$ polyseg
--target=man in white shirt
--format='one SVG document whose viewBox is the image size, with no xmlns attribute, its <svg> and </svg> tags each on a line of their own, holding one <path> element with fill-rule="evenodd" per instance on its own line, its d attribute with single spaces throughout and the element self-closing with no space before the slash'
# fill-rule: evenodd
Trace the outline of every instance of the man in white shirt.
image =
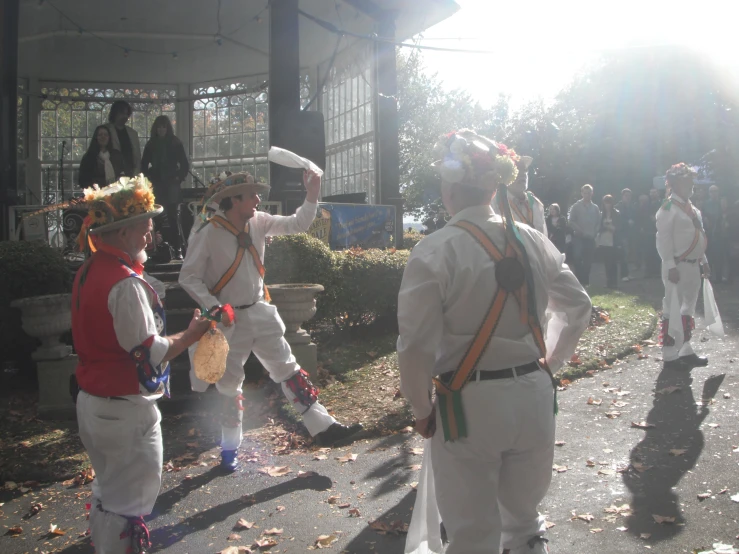
<svg viewBox="0 0 739 554">
<path fill-rule="evenodd" d="M 581 198 L 570 208 L 568 222 L 574 233 L 573 244 L 573 264 L 575 274 L 583 286 L 588 286 L 593 256 L 596 248 L 595 239 L 600 229 L 601 213 L 597 205 L 592 201 L 593 189 L 592 185 L 586 184 L 581 187 Z"/>
<path fill-rule="evenodd" d="M 516 163 L 518 171 L 516 179 L 508 188 L 508 198 L 513 218 L 516 222 L 525 224 L 539 231 L 546 236 L 548 236 L 543 203 L 528 189 L 528 170 L 533 160 L 531 156 L 521 156 Z M 496 201 L 494 195 L 492 205 L 494 211 L 498 216 L 502 215 Z"/>
<path fill-rule="evenodd" d="M 165 315 L 159 296 L 143 277 L 144 249 L 151 240 L 152 218 L 163 211 L 155 203 L 150 184 L 142 178 L 127 184 L 117 183 L 96 192 L 88 188 L 85 192 L 92 225 L 87 230 L 97 238 L 95 251 L 78 272 L 74 283 L 72 301 L 72 325 L 74 342 L 79 358 L 74 382 L 80 437 L 95 471 L 89 520 L 93 544 L 98 554 L 141 554 L 149 550 L 149 533 L 142 517 L 151 513 L 160 488 L 163 456 L 160 424 L 161 416 L 155 401 L 163 395 L 168 395 L 169 361 L 199 339 L 210 326 L 197 309 L 187 331 L 165 337 Z"/>
<path fill-rule="evenodd" d="M 320 444 L 331 444 L 347 438 L 362 429 L 360 424 L 346 426 L 338 423 L 317 400 L 318 391 L 309 380 L 306 372 L 298 365 L 284 336 L 285 328 L 275 306 L 269 304 L 268 291 L 265 287 L 263 262 L 266 237 L 306 232 L 315 218 L 321 178 L 306 171 L 304 181 L 308 196 L 302 206 L 292 216 L 275 216 L 257 209 L 261 194 L 269 192 L 269 186 L 256 182 L 248 172 L 227 176 L 213 184 L 206 195 L 205 205 L 219 205 L 218 209 L 205 225 L 193 229 L 179 279 L 180 285 L 198 304 L 210 310 L 227 304 L 234 308 L 235 322 L 226 316 L 222 319 L 223 331 L 229 343 L 226 372 L 215 387 L 224 397 L 224 412 L 222 424 L 222 468 L 235 472 L 238 468 L 238 450 L 242 437 L 242 385 L 245 377 L 243 368 L 252 350 L 274 381 L 281 384 L 283 392 L 301 416 L 308 431 Z M 190 374 L 193 391 L 204 392 L 210 385 L 196 377 L 192 368 Z M 191 360 L 195 350 L 194 346 L 190 350 Z"/>
<path fill-rule="evenodd" d="M 506 195 L 505 186 L 515 178 L 515 152 L 467 130 L 445 135 L 437 146 L 444 204 L 452 217 L 445 228 L 431 235 L 414 248 L 405 271 L 399 295 L 398 315 L 400 335 L 398 342 L 401 390 L 416 416 L 416 429 L 427 439 L 423 473 L 405 552 L 414 554 L 442 552 L 434 515 L 437 505 L 449 539 L 447 554 L 488 554 L 503 551 L 509 554 L 540 554 L 547 553 L 544 518 L 536 511 L 549 486 L 553 461 L 556 400 L 551 374 L 569 360 L 591 316 L 590 299 L 564 262 L 564 257 L 544 235 L 526 225 L 509 225 L 493 213 L 490 204 L 493 193 Z M 431 404 L 433 377 L 438 402 Z"/>
<path fill-rule="evenodd" d="M 697 356 L 691 345 L 692 331 L 695 325 L 694 316 L 701 285 L 701 272 L 705 278 L 710 277 L 710 270 L 706 257 L 707 240 L 700 211 L 690 201 L 693 192 L 695 171 L 683 162 L 672 166 L 667 172 L 667 182 L 673 191 L 657 213 L 657 249 L 662 260 L 662 276 L 665 289 L 660 337 L 662 342 L 664 366 L 670 369 L 679 369 L 704 366 L 708 365 L 708 358 Z"/>
</svg>

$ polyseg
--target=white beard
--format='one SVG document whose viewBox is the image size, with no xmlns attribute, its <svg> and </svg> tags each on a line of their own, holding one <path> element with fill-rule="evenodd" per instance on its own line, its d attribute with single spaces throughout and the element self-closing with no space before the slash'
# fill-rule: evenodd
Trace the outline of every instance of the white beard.
<svg viewBox="0 0 739 554">
<path fill-rule="evenodd" d="M 145 250 L 141 250 L 137 255 L 135 259 L 135 260 L 143 265 L 148 259 L 148 256 Z"/>
</svg>

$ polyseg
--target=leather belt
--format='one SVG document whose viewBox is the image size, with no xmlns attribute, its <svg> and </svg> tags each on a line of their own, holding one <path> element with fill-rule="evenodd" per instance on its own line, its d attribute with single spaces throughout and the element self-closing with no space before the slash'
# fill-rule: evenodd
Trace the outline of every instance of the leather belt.
<svg viewBox="0 0 739 554">
<path fill-rule="evenodd" d="M 252 304 L 236 306 L 233 307 L 234 310 L 238 310 L 247 309 L 255 305 L 257 303 L 252 303 Z"/>
<path fill-rule="evenodd" d="M 490 371 L 488 370 L 477 370 L 476 372 L 478 375 L 479 379 L 474 376 L 470 378 L 470 382 L 478 380 L 482 381 L 485 380 L 502 379 L 511 378 L 528 374 L 540 369 L 539 363 L 535 361 L 527 364 L 506 369 Z M 444 382 L 449 382 L 454 375 L 454 371 L 450 371 L 442 374 L 438 378 Z"/>
<path fill-rule="evenodd" d="M 699 260 L 698 259 L 694 259 L 690 260 L 689 259 L 681 260 L 679 258 L 675 258 L 675 262 L 678 263 L 682 263 L 695 264 L 699 262 Z"/>
</svg>

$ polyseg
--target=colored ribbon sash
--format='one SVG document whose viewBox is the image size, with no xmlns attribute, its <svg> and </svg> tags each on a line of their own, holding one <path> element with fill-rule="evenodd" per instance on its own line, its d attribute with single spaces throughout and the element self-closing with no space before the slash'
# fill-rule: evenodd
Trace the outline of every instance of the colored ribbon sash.
<svg viewBox="0 0 739 554">
<path fill-rule="evenodd" d="M 469 221 L 461 221 L 453 225 L 469 232 L 485 250 L 496 264 L 496 276 L 498 287 L 487 314 L 469 347 L 459 366 L 447 384 L 435 377 L 434 380 L 445 441 L 453 441 L 467 436 L 467 427 L 462 402 L 461 391 L 469 380 L 483 355 L 498 325 L 508 297 L 512 294 L 519 305 L 521 322 L 528 325 L 543 358 L 545 356 L 546 348 L 539 320 L 529 315 L 527 286 L 523 277 L 513 280 L 510 286 L 505 286 L 497 274 L 497 269 L 505 265 L 520 265 L 520 254 L 510 241 L 507 242 L 504 255 L 481 228 Z M 516 261 L 512 263 L 505 260 Z"/>
<path fill-rule="evenodd" d="M 234 276 L 243 258 L 246 251 L 250 253 L 261 278 L 264 279 L 265 273 L 265 269 L 260 259 L 249 233 L 249 226 L 248 223 L 244 231 L 240 231 L 230 222 L 221 216 L 217 215 L 210 219 L 210 222 L 219 225 L 236 237 L 238 244 L 238 249 L 234 261 L 228 269 L 210 291 L 211 294 L 216 295 L 221 292 Z M 265 301 L 270 302 L 271 300 L 266 284 L 264 286 L 264 295 Z"/>
<path fill-rule="evenodd" d="M 695 228 L 695 232 L 693 240 L 689 248 L 681 255 L 677 259 L 678 263 L 687 259 L 697 246 L 701 238 L 705 236 L 705 232 L 691 204 L 689 203 L 683 204 L 673 198 L 672 197 L 672 202 L 678 206 L 682 211 L 692 219 Z"/>
</svg>

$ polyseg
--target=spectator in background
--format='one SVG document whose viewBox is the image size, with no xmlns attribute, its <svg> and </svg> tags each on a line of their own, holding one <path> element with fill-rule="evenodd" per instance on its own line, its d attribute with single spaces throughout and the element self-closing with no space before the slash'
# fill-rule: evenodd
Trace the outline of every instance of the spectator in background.
<svg viewBox="0 0 739 554">
<path fill-rule="evenodd" d="M 622 239 L 622 220 L 620 212 L 614 206 L 614 199 L 609 193 L 602 198 L 601 216 L 599 232 L 597 238 L 597 244 L 599 251 L 599 255 L 604 262 L 607 281 L 607 287 L 613 289 L 617 288 L 618 275 L 618 264 L 624 254 L 621 247 Z"/>
<path fill-rule="evenodd" d="M 189 168 L 188 160 L 182 142 L 175 136 L 170 119 L 164 114 L 155 119 L 151 131 L 151 137 L 144 149 L 141 164 L 141 170 L 144 174 L 152 182 L 155 196 L 164 208 L 163 216 L 166 218 L 167 226 L 162 225 L 162 216 L 157 217 L 155 221 L 162 230 L 165 239 L 173 249 L 174 259 L 182 260 L 182 242 L 180 224 L 180 204 L 182 200 L 181 184 L 186 178 Z"/>
<path fill-rule="evenodd" d="M 634 254 L 634 247 L 638 239 L 636 223 L 636 207 L 632 200 L 632 191 L 628 188 L 624 188 L 621 192 L 621 200 L 615 205 L 615 209 L 619 212 L 622 225 L 622 242 L 621 246 L 622 250 L 621 271 L 622 281 L 630 281 L 629 262 Z"/>
<path fill-rule="evenodd" d="M 657 250 L 656 241 L 657 228 L 656 225 L 656 215 L 661 206 L 664 201 L 661 191 L 654 188 L 649 191 L 649 205 L 647 210 L 648 216 L 643 234 L 641 235 L 644 239 L 646 243 L 645 248 L 645 277 L 661 277 L 661 259 Z"/>
<path fill-rule="evenodd" d="M 708 252 L 711 252 L 707 256 L 709 265 L 712 269 L 711 276 L 712 283 L 718 283 L 727 282 L 728 256 L 728 252 L 730 243 L 729 226 L 731 217 L 728 199 L 722 196 L 719 201 L 719 213 L 713 226 L 712 235 L 708 239 Z"/>
<path fill-rule="evenodd" d="M 86 188 L 96 184 L 102 188 L 118 180 L 123 173 L 124 162 L 120 151 L 111 148 L 109 130 L 104 126 L 98 126 L 88 148 L 81 161 L 79 170 L 78 183 L 81 188 Z"/>
<path fill-rule="evenodd" d="M 110 133 L 112 148 L 120 151 L 123 157 L 125 175 L 132 177 L 138 173 L 141 163 L 141 151 L 138 133 L 132 128 L 126 125 L 132 114 L 132 108 L 127 102 L 120 100 L 113 103 L 110 110 L 108 118 L 109 122 L 105 125 Z"/>
<path fill-rule="evenodd" d="M 734 283 L 739 276 L 739 240 L 732 240 L 729 238 L 727 251 L 728 263 L 728 283 Z M 739 202 L 736 202 L 730 211 L 727 220 L 727 237 L 739 237 Z"/>
<path fill-rule="evenodd" d="M 716 283 L 721 282 L 724 265 L 723 260 L 726 254 L 725 249 L 726 245 L 724 236 L 726 229 L 722 227 L 722 212 L 720 190 L 718 186 L 712 185 L 708 190 L 708 199 L 704 201 L 699 208 L 702 214 L 704 227 L 708 241 L 706 252 L 709 264 L 712 269 L 712 282 Z"/>
<path fill-rule="evenodd" d="M 573 256 L 574 272 L 583 286 L 588 286 L 593 255 L 595 250 L 595 238 L 600 228 L 601 212 L 597 205 L 592 202 L 593 188 L 590 184 L 582 185 L 581 192 L 582 198 L 575 203 L 570 209 L 568 220 L 573 232 Z"/>
<path fill-rule="evenodd" d="M 571 242 L 571 232 L 568 227 L 566 219 L 561 214 L 560 206 L 556 203 L 549 205 L 549 214 L 546 218 L 546 228 L 548 231 L 548 237 L 561 253 L 567 253 L 569 243 Z"/>
</svg>

